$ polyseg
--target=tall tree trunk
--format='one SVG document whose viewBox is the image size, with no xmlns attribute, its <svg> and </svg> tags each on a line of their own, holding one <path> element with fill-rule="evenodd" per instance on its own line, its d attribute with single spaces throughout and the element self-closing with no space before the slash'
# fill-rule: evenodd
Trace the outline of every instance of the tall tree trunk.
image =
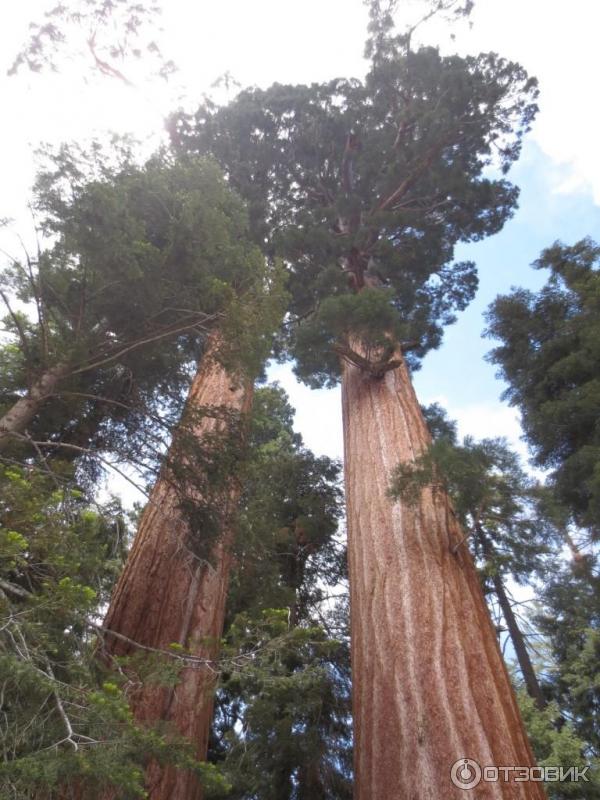
<svg viewBox="0 0 600 800">
<path fill-rule="evenodd" d="M 413 461 L 430 445 L 430 437 L 402 357 L 399 365 L 378 379 L 353 364 L 344 363 L 342 389 L 350 580 L 355 764 L 355 797 L 359 800 L 424 800 L 465 798 L 465 792 L 451 783 L 451 767 L 458 759 L 469 758 L 483 765 L 531 766 L 535 763 L 474 565 L 446 494 L 426 488 L 415 505 L 391 500 L 388 491 L 392 471 L 400 461 Z M 481 782 L 472 793 L 478 798 L 544 798 L 540 783 Z"/>
<path fill-rule="evenodd" d="M 538 708 L 542 710 L 546 707 L 547 703 L 540 686 L 528 652 L 525 640 L 513 610 L 512 605 L 506 591 L 502 576 L 495 568 L 491 580 L 503 616 L 508 628 L 509 635 L 515 651 L 528 694 L 533 698 Z M 475 529 L 486 559 L 494 566 L 496 553 L 492 544 L 480 523 L 476 522 Z"/>
<path fill-rule="evenodd" d="M 114 591 L 104 625 L 106 631 L 105 646 L 111 656 L 135 655 L 143 652 L 137 645 L 166 651 L 176 642 L 198 659 L 207 659 L 207 664 L 194 663 L 184 667 L 176 688 L 146 687 L 132 695 L 132 710 L 137 721 L 143 723 L 170 722 L 178 733 L 193 743 L 196 756 L 201 760 L 206 759 L 216 677 L 213 661 L 217 658 L 222 634 L 232 554 L 233 528 L 227 524 L 206 558 L 196 556 L 191 545 L 189 522 L 180 507 L 181 498 L 168 467 L 164 467 L 143 514 L 127 563 Z M 186 412 L 213 407 L 246 414 L 250 409 L 253 389 L 248 382 L 237 383 L 213 357 L 214 338 L 190 389 Z M 199 800 L 203 794 L 198 779 L 190 772 L 152 763 L 147 770 L 146 781 L 149 800 Z M 209 437 L 225 424 L 208 415 L 200 418 L 193 433 L 199 439 Z M 239 485 L 232 483 L 227 502 L 233 507 L 239 497 Z M 177 433 L 170 453 L 177 447 Z"/>
<path fill-rule="evenodd" d="M 10 441 L 15 439 L 15 434 L 22 434 L 39 412 L 46 400 L 54 391 L 59 381 L 67 374 L 68 368 L 62 363 L 44 372 L 30 387 L 28 393 L 17 401 L 13 405 L 0 419 L 0 451 L 5 448 Z"/>
</svg>

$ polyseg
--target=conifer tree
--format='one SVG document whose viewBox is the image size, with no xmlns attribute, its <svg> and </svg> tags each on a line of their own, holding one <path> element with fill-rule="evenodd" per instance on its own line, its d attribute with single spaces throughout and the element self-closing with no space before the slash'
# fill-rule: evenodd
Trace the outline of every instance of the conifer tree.
<svg viewBox="0 0 600 800">
<path fill-rule="evenodd" d="M 57 451 L 93 458 L 100 447 L 144 470 L 162 457 L 169 425 L 181 409 L 179 394 L 189 379 L 190 367 L 201 357 L 199 371 L 192 383 L 183 421 L 176 426 L 174 440 L 154 488 L 124 572 L 113 595 L 103 632 L 102 654 L 109 665 L 118 666 L 118 659 L 177 645 L 189 654 L 177 688 L 149 685 L 129 695 L 137 722 L 169 721 L 175 733 L 194 741 L 196 757 L 205 753 L 211 714 L 212 661 L 218 651 L 230 561 L 231 515 L 239 489 L 236 471 L 243 448 L 243 418 L 251 404 L 252 384 L 269 349 L 271 332 L 278 322 L 282 294 L 277 272 L 247 240 L 242 203 L 226 186 L 214 164 L 193 159 L 176 161 L 162 152 L 141 167 L 127 161 L 111 169 L 100 159 L 96 176 L 83 175 L 68 150 L 57 158 L 57 169 L 40 177 L 37 202 L 47 231 L 55 238 L 51 249 L 41 252 L 31 270 L 14 261 L 10 287 L 39 311 L 37 325 L 15 312 L 6 291 L 10 331 L 22 347 L 21 355 L 14 353 L 2 430 L 11 456 L 28 459 Z M 168 769 L 155 760 L 150 767 L 155 794 L 201 792 L 196 771 Z M 47 375 L 54 365 L 62 367 L 59 379 L 38 396 L 32 394 L 31 374 Z M 203 716 L 188 697 L 193 693 L 206 704 Z M 79 405 L 60 402 L 65 397 L 74 398 Z M 156 601 L 164 616 L 152 611 Z M 188 699 L 176 705 L 185 691 Z"/>
<path fill-rule="evenodd" d="M 600 283 L 600 249 L 591 239 L 585 239 L 572 246 L 557 243 L 545 250 L 533 266 L 550 270 L 548 281 L 538 293 L 516 288 L 510 295 L 498 297 L 490 308 L 488 318 L 488 334 L 502 342 L 490 353 L 490 360 L 500 367 L 500 374 L 509 384 L 504 396 L 521 411 L 526 438 L 539 466 L 552 470 L 552 484 L 556 496 L 569 511 L 576 524 L 589 529 L 596 537 L 600 518 L 600 437 L 597 422 L 600 411 L 600 338 L 598 294 Z"/>
<path fill-rule="evenodd" d="M 495 164 L 504 174 L 518 155 L 522 137 L 535 113 L 536 85 L 520 67 L 491 54 L 465 58 L 443 56 L 433 48 L 411 49 L 411 35 L 394 35 L 391 8 L 373 2 L 368 50 L 371 65 L 365 80 L 336 79 L 328 83 L 246 90 L 224 109 L 204 105 L 193 118 L 178 115 L 170 124 L 174 143 L 184 151 L 213 154 L 225 170 L 232 186 L 248 201 L 254 235 L 273 254 L 282 254 L 289 267 L 291 299 L 288 351 L 295 356 L 297 374 L 314 387 L 342 382 L 352 624 L 356 797 L 398 798 L 416 790 L 453 797 L 448 773 L 453 762 L 467 754 L 483 763 L 531 763 L 532 755 L 470 556 L 444 499 L 425 490 L 416 508 L 393 504 L 387 492 L 392 470 L 399 460 L 411 461 L 426 450 L 430 440 L 406 369 L 440 342 L 442 329 L 472 297 L 477 281 L 472 263 L 453 264 L 454 245 L 497 232 L 514 211 L 518 191 L 502 177 L 493 177 L 484 169 Z M 538 787 L 496 786 L 497 796 L 542 796 Z"/>
<path fill-rule="evenodd" d="M 343 612 L 346 596 L 345 551 L 338 540 L 337 527 L 342 508 L 338 464 L 325 457 L 315 457 L 292 429 L 293 410 L 279 387 L 270 386 L 257 389 L 249 438 L 251 450 L 245 476 L 239 534 L 228 604 L 225 653 L 229 653 L 218 694 L 211 758 L 232 783 L 232 798 L 255 797 L 276 799 L 306 798 L 340 800 L 351 796 L 351 736 L 349 698 L 349 659 L 346 622 Z"/>
<path fill-rule="evenodd" d="M 600 696 L 597 677 L 597 669 L 599 650 L 599 581 L 596 567 L 592 574 L 582 575 L 571 567 L 560 564 L 555 568 L 542 593 L 540 613 L 536 617 L 536 624 L 551 644 L 550 695 L 566 718 L 571 722 L 575 731 L 588 746 L 588 754 L 598 759 L 600 755 Z"/>
<path fill-rule="evenodd" d="M 277 274 L 246 238 L 244 216 L 238 199 L 220 182 L 222 207 L 193 182 L 179 188 L 188 235 L 176 239 L 170 252 L 175 267 L 199 256 L 214 265 L 215 272 L 210 274 L 205 299 L 216 298 L 220 305 L 204 347 L 199 367 L 190 387 L 181 423 L 177 426 L 163 466 L 150 495 L 123 572 L 113 593 L 103 628 L 102 656 L 110 663 L 137 657 L 146 649 L 162 652 L 179 647 L 186 657 L 176 685 L 145 684 L 130 693 L 130 701 L 136 720 L 149 725 L 159 720 L 193 745 L 196 758 L 205 759 L 212 713 L 216 671 L 214 664 L 219 652 L 232 554 L 235 514 L 240 492 L 240 461 L 243 457 L 246 419 L 251 407 L 254 381 L 270 348 L 271 332 L 279 322 L 282 293 Z M 148 766 L 146 776 L 148 796 L 189 799 L 203 796 L 198 774 L 153 760 Z M 192 283 L 185 287 L 192 297 L 203 292 L 203 285 Z M 203 204 L 204 218 L 200 218 L 194 200 Z M 142 221 L 152 223 L 142 211 Z"/>
</svg>

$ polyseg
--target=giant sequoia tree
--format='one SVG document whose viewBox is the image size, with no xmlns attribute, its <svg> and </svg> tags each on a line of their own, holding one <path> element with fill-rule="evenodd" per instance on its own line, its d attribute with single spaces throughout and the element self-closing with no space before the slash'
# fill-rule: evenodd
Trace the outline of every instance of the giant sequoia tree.
<svg viewBox="0 0 600 800">
<path fill-rule="evenodd" d="M 594 564 L 590 555 L 566 565 L 563 553 L 566 516 L 557 514 L 547 487 L 539 484 L 522 470 L 517 456 L 502 439 L 475 441 L 468 436 L 458 445 L 455 424 L 449 421 L 441 408 L 435 404 L 423 410 L 435 442 L 415 462 L 399 465 L 394 478 L 392 492 L 411 502 L 426 485 L 449 492 L 474 557 L 500 638 L 505 631 L 504 652 L 510 642 L 528 697 L 521 690 L 519 700 L 535 753 L 542 765 L 582 765 L 590 762 L 596 753 L 595 714 L 598 705 L 590 669 L 596 662 L 597 629 Z M 592 776 L 590 783 L 557 782 L 546 785 L 550 797 L 597 797 L 597 784 Z M 512 599 L 511 590 L 514 582 L 533 590 L 542 604 L 533 616 L 523 612 L 522 603 Z M 544 585 L 540 592 L 538 581 L 541 577 Z"/>
<path fill-rule="evenodd" d="M 188 655 L 176 685 L 144 684 L 130 694 L 136 720 L 145 723 L 164 722 L 193 744 L 197 758 L 206 756 L 215 678 L 214 660 L 218 654 L 223 625 L 234 530 L 233 519 L 240 491 L 239 463 L 244 451 L 245 418 L 251 407 L 253 382 L 269 349 L 270 332 L 278 322 L 279 290 L 260 252 L 248 243 L 240 201 L 219 181 L 219 196 L 211 197 L 191 174 L 176 186 L 173 198 L 158 196 L 163 208 L 158 220 L 151 215 L 154 194 L 150 186 L 147 197 L 150 208 L 134 206 L 139 222 L 157 236 L 175 233 L 165 242 L 172 272 L 199 258 L 209 266 L 206 275 L 186 284 L 190 300 L 197 296 L 218 304 L 208 336 L 204 340 L 201 360 L 188 394 L 186 407 L 145 510 L 123 572 L 114 591 L 105 620 L 102 655 L 116 665 L 120 659 L 139 656 L 143 650 L 166 651 L 176 645 Z M 197 774 L 153 762 L 149 765 L 146 780 L 150 797 L 192 798 L 202 795 Z"/>
<path fill-rule="evenodd" d="M 108 609 L 102 651 L 108 664 L 116 665 L 115 658 L 179 645 L 190 654 L 176 692 L 161 685 L 145 686 L 130 696 L 137 721 L 170 720 L 176 731 L 197 743 L 196 755 L 204 755 L 210 722 L 214 658 L 220 639 L 231 554 L 231 515 L 239 488 L 235 473 L 242 451 L 243 419 L 250 406 L 253 381 L 269 348 L 271 330 L 278 323 L 279 281 L 258 250 L 248 242 L 243 204 L 226 186 L 215 165 L 195 158 L 176 161 L 163 152 L 141 167 L 126 160 L 111 168 L 101 161 L 95 175 L 83 174 L 68 151 L 57 158 L 57 169 L 41 176 L 36 202 L 53 245 L 24 266 L 15 259 L 4 299 L 8 309 L 7 328 L 22 349 L 14 357 L 3 399 L 8 407 L 0 428 L 10 458 L 51 457 L 53 452 L 95 459 L 98 450 L 112 452 L 144 471 L 162 457 L 170 427 L 181 408 L 180 395 L 196 362 L 201 364 L 191 386 L 183 420 L 176 427 L 173 444 L 150 498 L 131 553 Z M 195 774 L 164 769 L 155 763 L 151 768 L 154 796 L 201 791 Z M 16 312 L 8 291 L 34 306 L 38 319 Z"/>
<path fill-rule="evenodd" d="M 453 262 L 454 245 L 497 232 L 516 207 L 517 190 L 502 177 L 492 177 L 491 166 L 505 173 L 519 153 L 521 139 L 535 112 L 536 85 L 520 67 L 492 54 L 463 58 L 442 55 L 433 48 L 410 49 L 410 35 L 394 36 L 391 14 L 374 2 L 367 54 L 372 61 L 366 79 L 243 91 L 227 108 L 202 107 L 194 118 L 180 116 L 172 119 L 172 139 L 182 150 L 213 153 L 249 206 L 255 238 L 287 261 L 292 299 L 287 347 L 300 377 L 315 386 L 342 381 L 352 617 L 356 787 L 357 797 L 396 798 L 414 793 L 453 795 L 448 772 L 453 761 L 467 754 L 484 763 L 530 763 L 532 756 L 471 559 L 445 497 L 426 490 L 413 508 L 392 502 L 387 491 L 392 468 L 401 460 L 413 460 L 429 445 L 429 437 L 406 369 L 440 341 L 443 326 L 471 299 L 477 283 L 473 264 Z M 541 796 L 539 789 L 497 785 L 494 796 Z"/>
</svg>

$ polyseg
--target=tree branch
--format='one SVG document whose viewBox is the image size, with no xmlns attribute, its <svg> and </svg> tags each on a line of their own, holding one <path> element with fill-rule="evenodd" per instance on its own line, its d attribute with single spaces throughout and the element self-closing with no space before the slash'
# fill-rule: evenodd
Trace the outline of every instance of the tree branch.
<svg viewBox="0 0 600 800">
<path fill-rule="evenodd" d="M 26 356 L 29 360 L 30 356 L 30 352 L 28 342 L 22 325 L 17 315 L 13 310 L 7 296 L 4 291 L 0 288 L 0 297 L 6 306 L 18 332 L 21 343 Z"/>
<path fill-rule="evenodd" d="M 194 322 L 180 327 L 165 330 L 155 335 L 138 340 L 110 355 L 95 362 L 89 363 L 70 372 L 70 375 L 76 375 L 104 365 L 113 361 L 133 350 L 144 345 L 190 330 L 201 327 L 201 322 L 197 318 Z M 211 329 L 203 326 L 206 322 L 219 318 L 220 314 L 214 314 L 209 316 L 203 315 L 202 326 L 206 333 Z"/>
<path fill-rule="evenodd" d="M 384 358 L 377 361 L 373 361 L 361 355 L 348 346 L 340 343 L 337 343 L 332 346 L 333 351 L 345 360 L 352 364 L 369 373 L 375 378 L 380 379 L 389 371 L 401 366 L 402 361 L 399 359 Z"/>
</svg>

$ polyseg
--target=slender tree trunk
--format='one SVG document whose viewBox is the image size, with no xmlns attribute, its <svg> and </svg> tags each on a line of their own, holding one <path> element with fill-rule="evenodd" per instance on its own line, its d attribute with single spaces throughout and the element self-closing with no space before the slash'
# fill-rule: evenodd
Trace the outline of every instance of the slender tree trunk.
<svg viewBox="0 0 600 800">
<path fill-rule="evenodd" d="M 523 677 L 528 694 L 533 698 L 538 708 L 542 710 L 546 707 L 547 703 L 540 686 L 527 649 L 526 643 L 508 597 L 501 574 L 495 569 L 492 578 L 494 590 L 508 630 Z M 475 529 L 485 556 L 488 561 L 494 564 L 495 556 L 494 548 L 480 523 L 476 522 Z"/>
<path fill-rule="evenodd" d="M 200 558 L 194 553 L 189 540 L 189 523 L 180 508 L 180 495 L 166 466 L 151 494 L 125 567 L 112 596 L 104 627 L 116 635 L 106 634 L 105 646 L 111 656 L 138 655 L 143 652 L 134 643 L 166 652 L 176 642 L 197 658 L 208 660 L 206 665 L 195 663 L 185 667 L 175 688 L 146 687 L 132 695 L 132 709 L 138 722 L 151 724 L 160 721 L 171 723 L 175 730 L 193 743 L 196 756 L 201 760 L 206 758 L 213 707 L 213 696 L 217 674 L 212 663 L 217 658 L 222 635 L 231 561 L 232 527 L 227 525 L 214 545 L 208 559 Z M 214 358 L 210 347 L 191 386 L 186 411 L 208 407 L 226 408 L 245 415 L 250 409 L 252 389 L 249 383 L 234 385 L 232 378 Z M 203 794 L 198 779 L 190 772 L 152 763 L 147 770 L 146 781 L 149 800 L 199 800 Z M 214 418 L 204 416 L 197 424 L 195 435 L 199 439 L 213 434 L 219 425 Z M 239 494 L 239 487 L 233 484 L 227 501 L 233 506 Z M 177 446 L 176 435 L 172 448 Z"/>
<path fill-rule="evenodd" d="M 342 389 L 351 604 L 352 658 L 355 762 L 355 797 L 359 800 L 437 800 L 467 796 L 451 782 L 451 767 L 458 759 L 471 758 L 482 766 L 532 766 L 534 760 L 472 558 L 446 495 L 426 488 L 415 505 L 391 500 L 388 491 L 392 471 L 400 461 L 412 461 L 430 445 L 430 439 L 405 363 L 377 379 L 353 364 L 344 363 Z M 545 796 L 539 783 L 482 782 L 470 792 L 477 798 L 525 798 L 537 800 Z"/>
<path fill-rule="evenodd" d="M 44 372 L 31 386 L 27 394 L 16 402 L 0 419 L 0 451 L 5 448 L 10 441 L 15 439 L 15 434 L 22 434 L 38 413 L 49 395 L 53 393 L 57 384 L 67 373 L 68 369 L 66 365 L 60 364 Z"/>
<path fill-rule="evenodd" d="M 494 590 L 508 628 L 509 633 L 525 683 L 526 688 L 530 696 L 534 699 L 537 707 L 543 711 L 547 704 L 539 683 L 528 652 L 525 641 L 503 584 L 502 577 L 496 573 L 493 577 Z"/>
</svg>

